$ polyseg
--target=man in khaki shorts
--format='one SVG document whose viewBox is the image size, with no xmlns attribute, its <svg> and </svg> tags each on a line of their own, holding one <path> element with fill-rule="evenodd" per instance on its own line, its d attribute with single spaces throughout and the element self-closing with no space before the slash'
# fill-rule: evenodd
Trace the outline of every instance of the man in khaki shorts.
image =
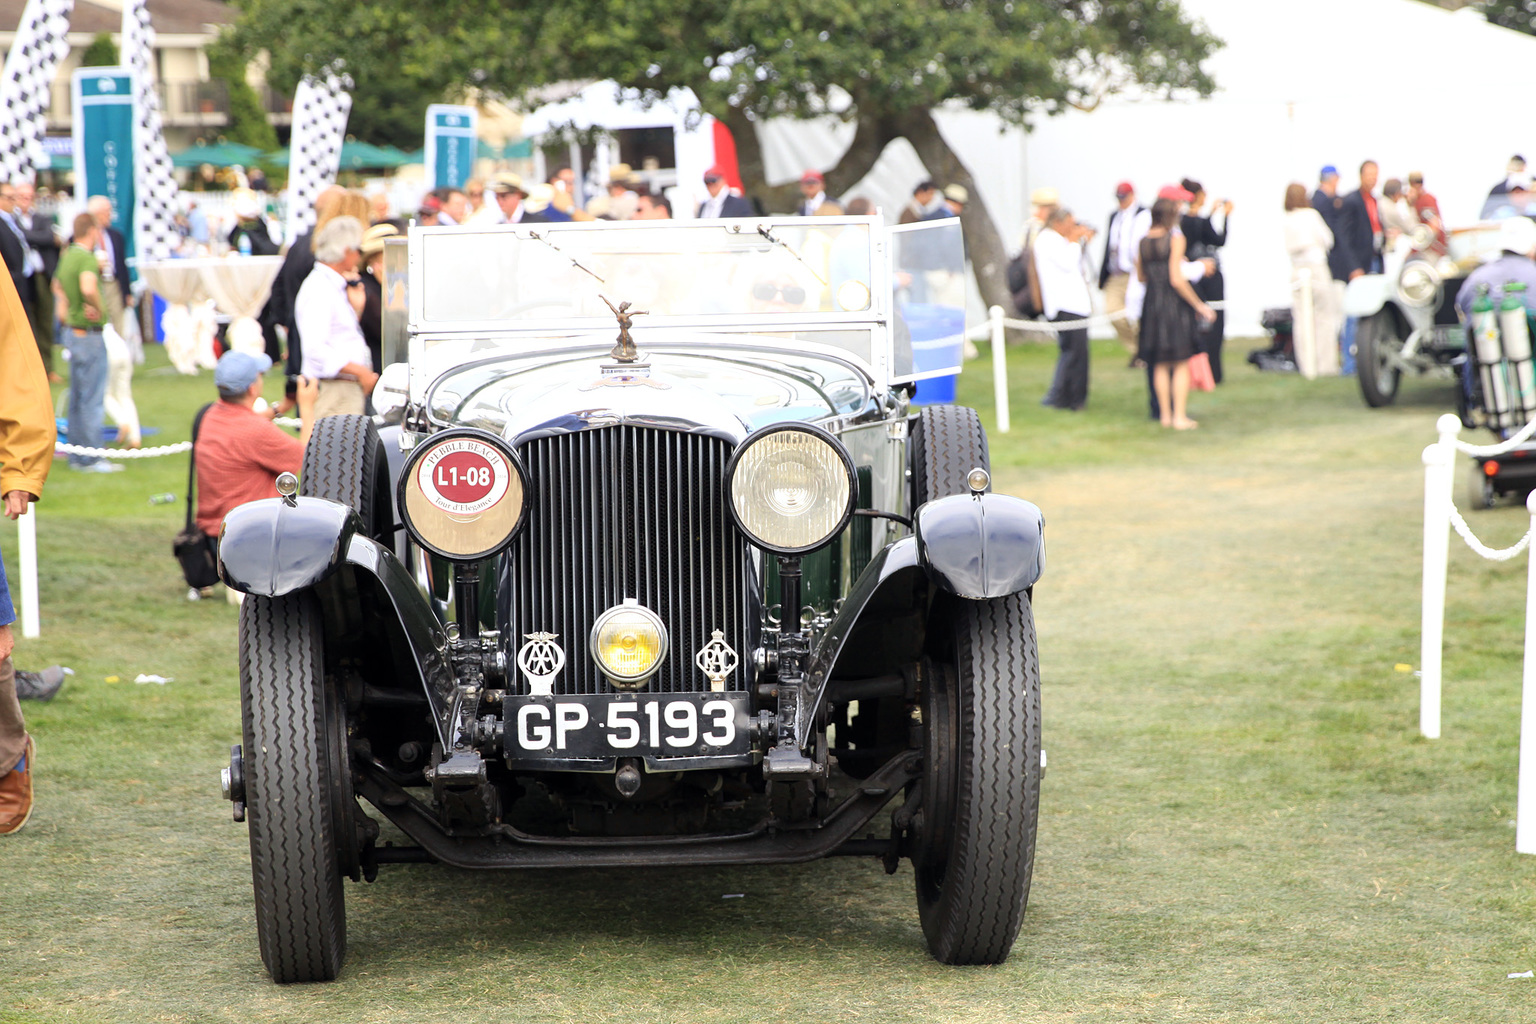
<svg viewBox="0 0 1536 1024">
<path fill-rule="evenodd" d="M 315 265 L 296 295 L 294 310 L 295 321 L 303 343 L 302 375 L 318 379 L 320 390 L 314 409 L 315 418 L 340 414 L 364 414 L 366 400 L 378 379 L 359 320 L 366 296 L 359 272 L 364 226 L 355 217 L 341 216 L 329 221 L 314 238 Z"/>
</svg>

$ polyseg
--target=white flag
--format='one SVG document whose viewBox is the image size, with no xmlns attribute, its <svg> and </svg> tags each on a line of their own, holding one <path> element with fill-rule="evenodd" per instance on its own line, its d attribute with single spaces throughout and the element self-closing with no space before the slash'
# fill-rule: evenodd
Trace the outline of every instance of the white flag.
<svg viewBox="0 0 1536 1024">
<path fill-rule="evenodd" d="M 288 186 L 288 205 L 286 223 L 286 238 L 290 243 L 313 225 L 315 218 L 314 204 L 320 192 L 334 182 L 339 170 L 340 155 L 351 105 L 349 90 L 352 85 L 351 79 L 329 67 L 320 78 L 306 76 L 300 83 L 294 96 Z"/>
<path fill-rule="evenodd" d="M 128 0 L 123 9 L 121 62 L 133 72 L 135 95 L 135 189 L 137 210 L 133 219 L 138 259 L 163 259 L 173 252 L 179 240 L 175 222 L 175 207 L 178 191 L 164 137 L 158 95 L 155 85 L 153 53 L 155 34 L 145 0 Z"/>
<path fill-rule="evenodd" d="M 55 74 L 59 63 L 68 53 L 67 33 L 74 0 L 28 0 L 0 77 L 0 179 L 10 182 L 34 181 L 36 169 L 49 165 L 49 158 L 42 145 Z"/>
</svg>

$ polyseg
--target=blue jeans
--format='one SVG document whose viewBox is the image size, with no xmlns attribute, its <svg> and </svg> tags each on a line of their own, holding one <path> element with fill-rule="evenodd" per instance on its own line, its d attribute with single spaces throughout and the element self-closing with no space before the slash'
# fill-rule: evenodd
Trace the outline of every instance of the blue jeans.
<svg viewBox="0 0 1536 1024">
<path fill-rule="evenodd" d="M 79 336 L 71 329 L 66 332 L 70 363 L 68 425 L 68 443 L 80 447 L 101 447 L 104 416 L 104 397 L 107 384 L 108 364 L 103 335 L 98 329 Z M 83 466 L 97 462 L 99 457 L 70 454 L 70 465 Z"/>
</svg>

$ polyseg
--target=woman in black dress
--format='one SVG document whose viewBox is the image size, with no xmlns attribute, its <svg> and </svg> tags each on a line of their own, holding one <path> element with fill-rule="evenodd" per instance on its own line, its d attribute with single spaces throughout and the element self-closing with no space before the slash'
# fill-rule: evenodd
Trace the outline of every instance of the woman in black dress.
<svg viewBox="0 0 1536 1024">
<path fill-rule="evenodd" d="M 1137 262 L 1138 279 L 1147 286 L 1139 326 L 1138 356 L 1153 368 L 1153 385 L 1159 404 L 1162 426 L 1185 431 L 1199 425 L 1186 414 L 1190 378 L 1188 361 L 1198 350 L 1196 339 L 1196 316 L 1207 323 L 1214 320 L 1215 312 L 1199 298 L 1183 274 L 1185 239 L 1176 229 L 1179 219 L 1179 205 L 1173 199 L 1159 198 L 1152 208 L 1152 226 L 1141 242 Z"/>
</svg>

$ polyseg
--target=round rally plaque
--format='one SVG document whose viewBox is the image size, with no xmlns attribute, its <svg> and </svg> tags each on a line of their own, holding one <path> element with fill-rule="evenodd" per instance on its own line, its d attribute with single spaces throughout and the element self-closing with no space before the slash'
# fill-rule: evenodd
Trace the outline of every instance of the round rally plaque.
<svg viewBox="0 0 1536 1024">
<path fill-rule="evenodd" d="M 458 428 L 425 440 L 416 450 L 401 477 L 399 498 L 406 522 L 417 541 L 428 550 L 453 560 L 477 560 L 491 555 L 509 542 L 523 517 L 526 495 L 522 469 L 511 449 L 497 436 L 470 428 Z"/>
</svg>

